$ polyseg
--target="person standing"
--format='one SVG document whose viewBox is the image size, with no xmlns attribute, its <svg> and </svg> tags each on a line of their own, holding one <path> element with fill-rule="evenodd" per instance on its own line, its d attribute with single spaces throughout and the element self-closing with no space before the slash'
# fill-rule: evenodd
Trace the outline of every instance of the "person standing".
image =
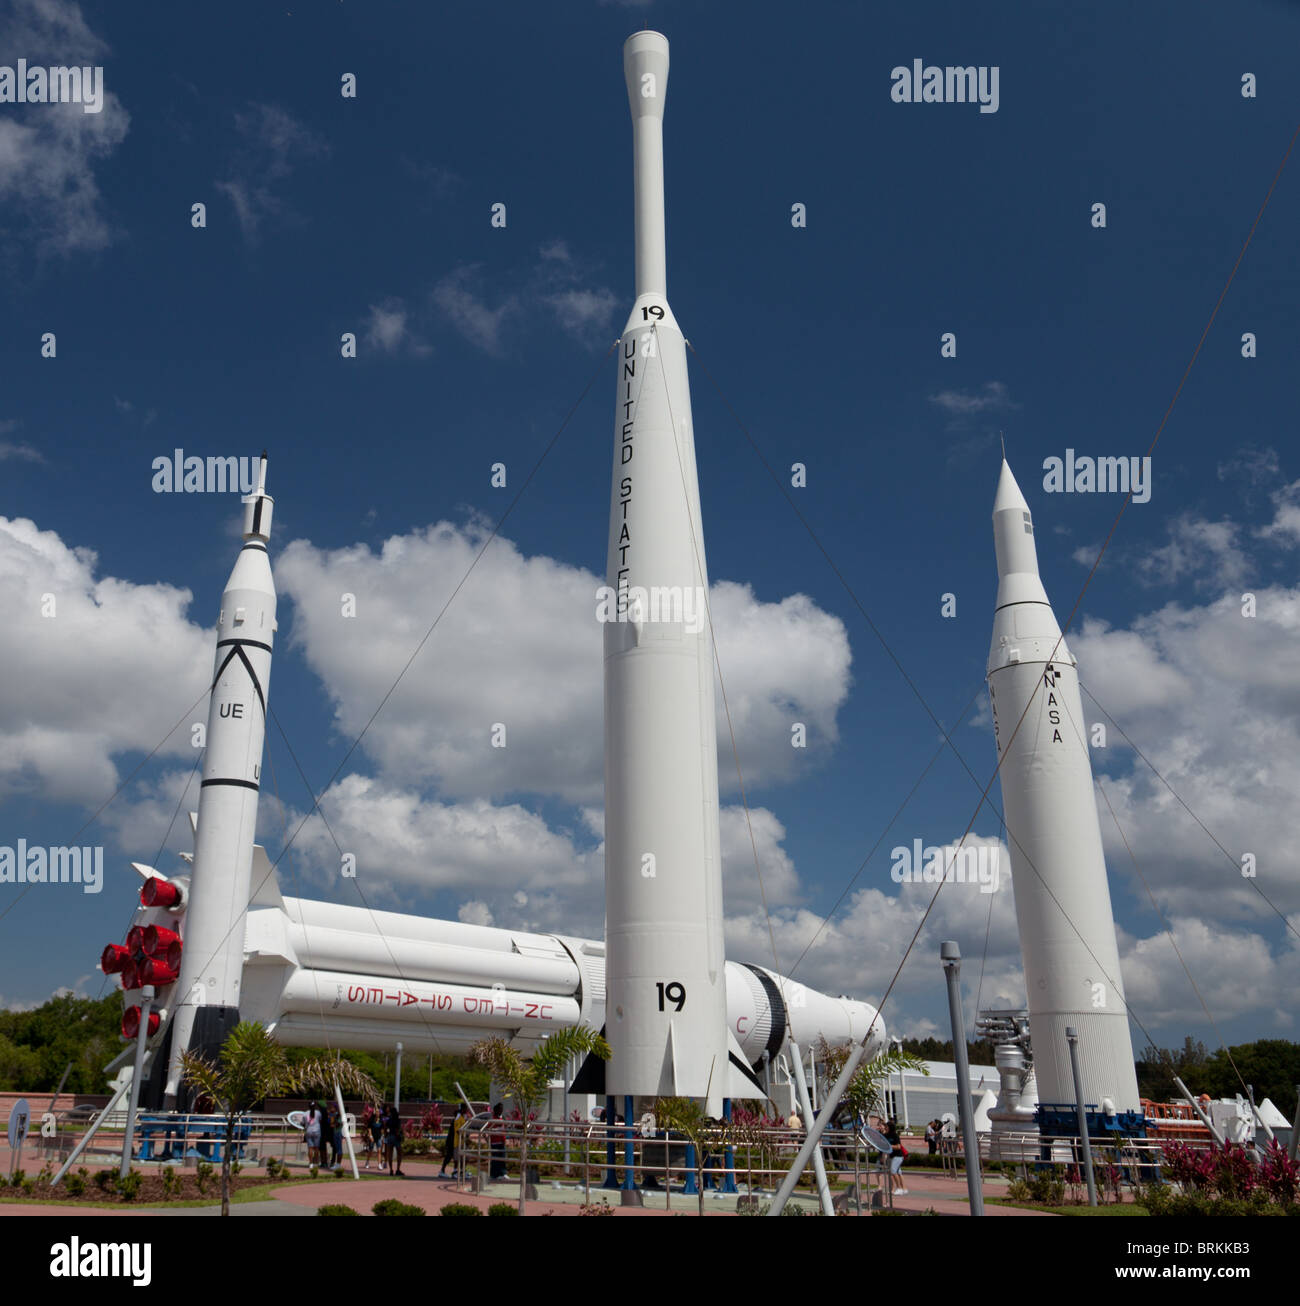
<svg viewBox="0 0 1300 1306">
<path fill-rule="evenodd" d="M 507 1178 L 505 1155 L 506 1151 L 505 1128 L 503 1116 L 503 1104 L 499 1102 L 493 1106 L 490 1130 L 491 1143 L 490 1180 L 503 1180 Z"/>
<path fill-rule="evenodd" d="M 323 1123 L 323 1117 L 318 1103 L 313 1101 L 308 1108 L 304 1130 L 304 1139 L 307 1149 L 309 1165 L 314 1166 L 319 1165 Z"/>
<path fill-rule="evenodd" d="M 924 1135 L 929 1155 L 935 1155 L 938 1149 L 938 1121 L 932 1120 L 927 1123 Z"/>
<path fill-rule="evenodd" d="M 338 1168 L 341 1163 L 341 1119 L 336 1102 L 331 1099 L 325 1113 L 325 1123 L 323 1129 L 323 1140 L 326 1145 L 326 1168 Z"/>
<path fill-rule="evenodd" d="M 447 1165 L 455 1163 L 461 1130 L 469 1114 L 469 1108 L 462 1101 L 449 1125 L 444 1145 L 443 1161 L 440 1171 L 440 1177 L 445 1176 Z"/>
<path fill-rule="evenodd" d="M 385 1136 L 389 1173 L 400 1177 L 404 1177 L 401 1167 L 402 1143 L 402 1126 L 399 1108 L 395 1105 L 389 1105 Z"/>
<path fill-rule="evenodd" d="M 885 1137 L 891 1144 L 890 1171 L 890 1183 L 893 1195 L 907 1195 L 908 1190 L 902 1186 L 901 1170 L 908 1153 L 901 1142 L 896 1119 L 890 1118 L 883 1132 Z"/>
</svg>

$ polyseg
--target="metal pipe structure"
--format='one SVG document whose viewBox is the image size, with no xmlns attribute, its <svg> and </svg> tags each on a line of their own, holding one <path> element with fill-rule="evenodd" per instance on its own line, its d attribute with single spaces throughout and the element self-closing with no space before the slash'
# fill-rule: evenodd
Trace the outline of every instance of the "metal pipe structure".
<svg viewBox="0 0 1300 1306">
<path fill-rule="evenodd" d="M 403 1044 L 399 1041 L 396 1045 L 395 1083 L 394 1098 L 394 1107 L 400 1107 L 401 1075 Z"/>
<path fill-rule="evenodd" d="M 978 1140 L 974 1125 L 969 1085 L 969 1064 L 960 994 L 960 950 L 956 941 L 944 941 L 941 945 L 941 958 L 946 977 L 954 1051 L 954 1058 L 957 1081 L 959 1114 L 965 1154 L 965 1165 L 971 1216 L 982 1216 L 984 1212 Z"/>
<path fill-rule="evenodd" d="M 1078 1033 L 1073 1027 L 1066 1027 L 1065 1034 L 1068 1043 L 1074 1086 L 1079 1135 L 1081 1140 L 1085 1176 L 1090 1206 L 1097 1206 L 1097 1197 L 1089 1132 L 1087 1123 L 1078 1055 Z"/>
<path fill-rule="evenodd" d="M 114 1109 L 128 1090 L 129 1084 L 124 1082 L 119 1085 L 108 1102 L 75 1146 L 67 1159 L 51 1181 L 51 1187 L 57 1187 L 96 1134 L 108 1116 Z"/>
<path fill-rule="evenodd" d="M 351 1130 L 348 1124 L 348 1118 L 344 1103 L 340 1084 L 335 1079 L 334 1088 L 336 1101 L 340 1115 L 341 1128 L 344 1136 L 354 1180 L 360 1178 L 359 1171 L 357 1166 Z"/>
<path fill-rule="evenodd" d="M 804 1115 L 805 1126 L 810 1129 L 814 1118 L 799 1045 L 791 1038 L 789 1042 L 797 1093 L 801 1109 Z M 818 1143 L 812 1154 L 819 1198 L 824 1216 L 833 1216 L 834 1212 L 822 1149 Z"/>
<path fill-rule="evenodd" d="M 146 1047 L 149 1036 L 149 1018 L 155 996 L 155 988 L 150 985 L 144 985 L 141 995 L 140 1014 L 131 1082 L 127 1116 L 119 1174 L 123 1178 L 129 1173 L 133 1140 L 146 1056 Z"/>
<path fill-rule="evenodd" d="M 1224 1143 L 1224 1138 L 1213 1123 L 1211 1119 L 1193 1096 L 1179 1077 L 1174 1076 L 1173 1081 L 1177 1087 L 1192 1107 L 1201 1122 L 1207 1129 L 1218 1146 L 1222 1147 Z"/>
<path fill-rule="evenodd" d="M 797 1184 L 845 1091 L 853 1079 L 864 1057 L 870 1052 L 874 1058 L 887 1044 L 885 1030 L 878 1016 L 855 1045 L 837 1079 L 824 1101 L 822 1113 L 814 1120 L 810 1122 L 806 1136 L 789 1171 L 778 1187 L 768 1211 L 769 1216 L 779 1216 Z"/>
<path fill-rule="evenodd" d="M 1263 1129 L 1270 1142 L 1275 1140 L 1274 1132 L 1263 1118 L 1256 1104 L 1252 1085 L 1247 1085 L 1247 1095 L 1251 1108 L 1254 1120 L 1259 1127 Z"/>
</svg>

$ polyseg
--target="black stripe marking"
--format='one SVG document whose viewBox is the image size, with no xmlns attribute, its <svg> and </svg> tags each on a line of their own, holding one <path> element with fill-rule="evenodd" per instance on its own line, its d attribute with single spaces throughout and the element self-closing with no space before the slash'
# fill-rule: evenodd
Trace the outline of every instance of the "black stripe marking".
<svg viewBox="0 0 1300 1306">
<path fill-rule="evenodd" d="M 216 778 L 203 780 L 200 788 L 219 785 L 242 787 L 258 792 L 261 787 L 256 783 L 238 779 L 227 779 Z"/>
<path fill-rule="evenodd" d="M 1032 605 L 1051 606 L 1049 602 L 1038 600 L 1025 600 L 1006 604 L 1000 606 L 995 608 L 995 612 L 1003 610 L 1005 608 L 1023 605 Z"/>
<path fill-rule="evenodd" d="M 240 645 L 256 647 L 269 653 L 273 652 L 272 646 L 268 644 L 254 640 L 233 638 L 218 641 L 217 648 Z"/>
<path fill-rule="evenodd" d="M 253 549 L 261 551 L 265 553 L 268 552 L 267 547 L 261 543 L 250 542 L 243 545 L 241 549 L 241 552 L 248 549 Z"/>
<path fill-rule="evenodd" d="M 260 494 L 255 501 L 253 524 L 253 533 L 261 535 L 261 522 L 264 503 L 264 499 Z"/>
<path fill-rule="evenodd" d="M 771 1013 L 771 1022 L 769 1036 L 766 1046 L 770 1061 L 776 1057 L 785 1041 L 787 1022 L 787 1015 L 784 1002 L 779 989 L 773 980 L 765 971 L 754 965 L 742 963 L 757 977 L 769 1001 Z"/>
<path fill-rule="evenodd" d="M 219 642 L 217 647 L 232 646 L 231 651 L 219 667 L 214 678 L 212 689 L 214 690 L 226 668 L 235 657 L 239 657 L 247 670 L 254 687 L 263 712 L 264 722 L 267 714 L 265 697 L 262 688 L 250 661 L 241 646 L 247 642 L 270 651 L 269 646 L 252 641 L 231 639 Z"/>
</svg>

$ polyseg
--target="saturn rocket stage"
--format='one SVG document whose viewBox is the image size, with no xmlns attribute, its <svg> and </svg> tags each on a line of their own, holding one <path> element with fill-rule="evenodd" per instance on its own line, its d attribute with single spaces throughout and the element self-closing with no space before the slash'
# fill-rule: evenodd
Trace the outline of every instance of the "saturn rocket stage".
<svg viewBox="0 0 1300 1306">
<path fill-rule="evenodd" d="M 656 32 L 642 31 L 624 45 L 624 70 L 633 121 L 636 299 L 620 342 L 607 579 L 617 610 L 604 612 L 605 801 L 607 1038 L 613 1052 L 607 1070 L 607 1092 L 621 1097 L 671 1095 L 706 1100 L 710 1115 L 720 1115 L 722 1098 L 730 1096 L 719 837 L 713 642 L 707 607 L 708 588 L 684 340 L 667 302 L 662 127 L 669 66 L 668 41 Z"/>
<path fill-rule="evenodd" d="M 987 673 L 1000 772 L 1039 1099 L 1045 1104 L 1072 1104 L 1075 1098 L 1065 1027 L 1077 1028 L 1084 1103 L 1099 1107 L 1108 1098 L 1117 1111 L 1140 1111 L 1132 1048 L 1075 659 L 1063 639 L 1039 576 L 1031 513 L 1005 460 L 995 498 L 993 520 L 999 584 Z"/>
<path fill-rule="evenodd" d="M 266 454 L 262 454 L 257 489 L 244 502 L 243 543 L 221 601 L 201 785 L 193 869 L 188 889 L 184 944 L 175 991 L 175 1010 L 165 1094 L 174 1101 L 180 1077 L 180 1056 L 187 1049 L 213 1056 L 239 1020 L 246 912 L 250 900 L 252 864 L 277 601 L 268 555 L 273 501 L 265 492 Z"/>
</svg>

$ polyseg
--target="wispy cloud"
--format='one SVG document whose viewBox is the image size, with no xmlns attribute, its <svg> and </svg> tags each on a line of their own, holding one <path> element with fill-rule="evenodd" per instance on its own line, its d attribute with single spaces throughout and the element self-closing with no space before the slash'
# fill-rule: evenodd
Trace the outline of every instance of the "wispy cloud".
<svg viewBox="0 0 1300 1306">
<path fill-rule="evenodd" d="M 215 185 L 231 202 L 245 239 L 255 244 L 266 221 L 292 216 L 292 211 L 278 192 L 279 187 L 300 163 L 328 156 L 329 144 L 300 123 L 281 107 L 268 104 L 251 104 L 247 111 L 235 113 L 235 126 L 239 141 L 230 169 L 231 176 Z"/>
<path fill-rule="evenodd" d="M 377 304 L 370 305 L 364 339 L 368 347 L 379 352 L 394 354 L 404 350 L 420 355 L 431 353 L 431 347 L 410 330 L 410 311 L 402 299 L 390 297 Z"/>
<path fill-rule="evenodd" d="M 117 149 L 127 134 L 130 118 L 117 96 L 105 90 L 101 113 L 85 113 L 78 104 L 7 105 L 0 121 L 0 204 L 8 230 L 31 240 L 39 254 L 66 256 L 99 250 L 110 244 L 116 234 L 102 210 L 95 169 Z M 0 29 L 0 49 L 21 54 L 33 63 L 93 65 L 102 62 L 110 47 L 87 26 L 78 5 L 62 0 L 14 0 Z"/>
<path fill-rule="evenodd" d="M 1019 408 L 1019 404 L 1013 402 L 1004 383 L 990 380 L 978 392 L 946 390 L 930 396 L 928 401 L 954 417 L 965 417 L 987 412 L 1009 411 Z"/>
<path fill-rule="evenodd" d="M 32 446 L 24 443 L 17 443 L 0 440 L 0 462 L 8 460 L 23 461 L 44 464 L 46 460 L 43 454 Z"/>
<path fill-rule="evenodd" d="M 494 308 L 490 306 L 482 290 L 479 265 L 474 265 L 458 269 L 446 277 L 434 288 L 432 299 L 453 327 L 469 341 L 489 354 L 498 355 L 501 350 L 501 335 L 504 324 L 519 311 L 520 304 L 517 296 L 511 294 Z"/>
</svg>

